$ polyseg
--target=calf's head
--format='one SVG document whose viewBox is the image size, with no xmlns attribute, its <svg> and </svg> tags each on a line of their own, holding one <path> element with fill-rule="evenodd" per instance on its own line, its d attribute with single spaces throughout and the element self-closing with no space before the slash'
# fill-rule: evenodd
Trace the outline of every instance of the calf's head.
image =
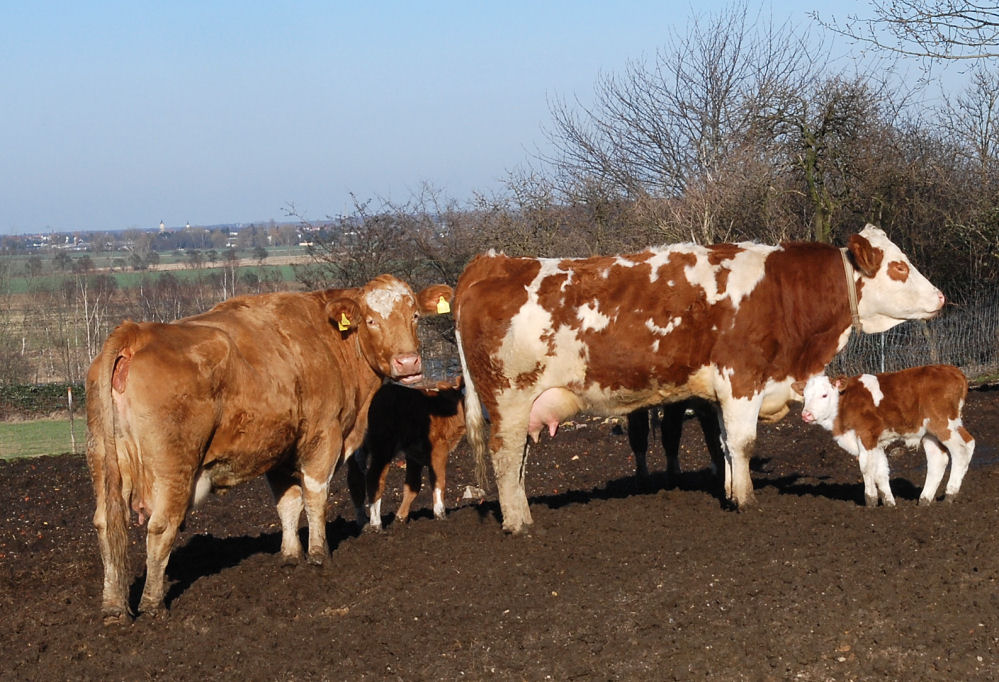
<svg viewBox="0 0 999 682">
<path fill-rule="evenodd" d="M 839 401 L 839 393 L 843 383 L 841 379 L 832 380 L 824 375 L 815 375 L 808 380 L 800 391 L 803 395 L 804 401 L 801 416 L 806 423 L 817 423 L 827 429 L 831 430 L 838 413 Z"/>
<path fill-rule="evenodd" d="M 349 295 L 332 301 L 326 306 L 330 321 L 345 335 L 356 334 L 361 353 L 376 374 L 406 383 L 416 383 L 422 379 L 422 362 L 419 352 L 419 340 L 417 334 L 417 324 L 422 314 L 435 314 L 448 310 L 453 291 L 448 285 L 431 285 L 416 295 L 407 284 L 391 275 L 381 275 Z"/>
<path fill-rule="evenodd" d="M 891 242 L 883 231 L 869 224 L 860 233 L 849 237 L 848 248 L 853 265 L 861 275 L 858 287 L 858 311 L 864 332 L 873 333 L 885 331 L 906 320 L 931 318 L 939 312 L 945 301 L 944 295 L 923 276 L 895 244 Z"/>
</svg>

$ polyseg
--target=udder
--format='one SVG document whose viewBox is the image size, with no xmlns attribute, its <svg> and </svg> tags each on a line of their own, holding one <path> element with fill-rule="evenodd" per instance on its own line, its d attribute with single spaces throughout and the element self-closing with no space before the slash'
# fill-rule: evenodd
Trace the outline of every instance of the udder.
<svg viewBox="0 0 999 682">
<path fill-rule="evenodd" d="M 542 429 L 547 426 L 549 433 L 552 437 L 556 434 L 559 423 L 580 411 L 582 404 L 576 395 L 564 388 L 552 388 L 545 391 L 536 399 L 532 405 L 529 418 L 528 433 L 534 442 L 538 441 Z"/>
</svg>

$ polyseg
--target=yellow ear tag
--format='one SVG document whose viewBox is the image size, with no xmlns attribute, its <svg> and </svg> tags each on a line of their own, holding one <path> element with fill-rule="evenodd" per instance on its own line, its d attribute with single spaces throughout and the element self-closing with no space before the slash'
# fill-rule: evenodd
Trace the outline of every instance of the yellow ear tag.
<svg viewBox="0 0 999 682">
<path fill-rule="evenodd" d="M 443 314 L 451 312 L 450 306 L 447 300 L 441 295 L 437 304 L 436 309 L 438 314 Z"/>
<path fill-rule="evenodd" d="M 337 324 L 340 331 L 344 331 L 348 330 L 350 326 L 350 320 L 346 317 L 345 313 L 341 313 L 341 317 Z"/>
</svg>

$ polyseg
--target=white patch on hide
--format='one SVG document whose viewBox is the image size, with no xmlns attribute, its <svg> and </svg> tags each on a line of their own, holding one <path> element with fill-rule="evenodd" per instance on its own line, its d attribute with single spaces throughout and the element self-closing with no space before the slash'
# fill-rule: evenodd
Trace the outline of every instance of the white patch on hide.
<svg viewBox="0 0 999 682">
<path fill-rule="evenodd" d="M 884 397 L 884 395 L 880 388 L 879 382 L 876 376 L 869 374 L 862 374 L 859 378 L 860 383 L 868 390 L 872 397 L 875 407 L 879 406 Z"/>
<path fill-rule="evenodd" d="M 682 320 L 679 315 L 668 322 L 667 327 L 660 327 L 653 322 L 652 319 L 646 319 L 645 324 L 646 328 L 654 334 L 661 336 L 666 336 L 679 326 Z"/>
<path fill-rule="evenodd" d="M 581 323 L 581 329 L 586 330 L 599 331 L 605 329 L 610 323 L 610 318 L 597 310 L 596 304 L 591 302 L 577 309 L 577 315 Z"/>
</svg>

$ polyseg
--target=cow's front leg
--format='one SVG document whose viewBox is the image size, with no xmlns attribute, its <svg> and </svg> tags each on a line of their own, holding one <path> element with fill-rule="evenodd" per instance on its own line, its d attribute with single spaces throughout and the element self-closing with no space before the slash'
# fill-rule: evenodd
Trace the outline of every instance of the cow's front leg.
<svg viewBox="0 0 999 682">
<path fill-rule="evenodd" d="M 726 466 L 726 497 L 740 511 L 756 506 L 756 501 L 749 469 L 749 464 L 756 438 L 756 429 L 761 397 L 750 399 L 731 399 L 722 405 L 722 422 L 725 442 Z"/>
<path fill-rule="evenodd" d="M 276 501 L 276 505 L 282 528 L 282 536 L 281 547 L 282 563 L 286 565 L 296 565 L 301 561 L 302 553 L 302 547 L 299 535 L 299 523 L 303 507 L 303 499 L 301 487 L 287 470 L 279 469 L 267 472 L 267 479 Z"/>
<path fill-rule="evenodd" d="M 329 467 L 325 473 L 321 469 L 317 475 L 313 475 L 307 470 L 303 471 L 303 484 L 302 488 L 304 508 L 309 530 L 307 561 L 311 564 L 318 566 L 324 564 L 329 556 L 329 550 L 326 537 L 326 507 L 328 499 L 329 482 L 333 467 Z"/>
</svg>

